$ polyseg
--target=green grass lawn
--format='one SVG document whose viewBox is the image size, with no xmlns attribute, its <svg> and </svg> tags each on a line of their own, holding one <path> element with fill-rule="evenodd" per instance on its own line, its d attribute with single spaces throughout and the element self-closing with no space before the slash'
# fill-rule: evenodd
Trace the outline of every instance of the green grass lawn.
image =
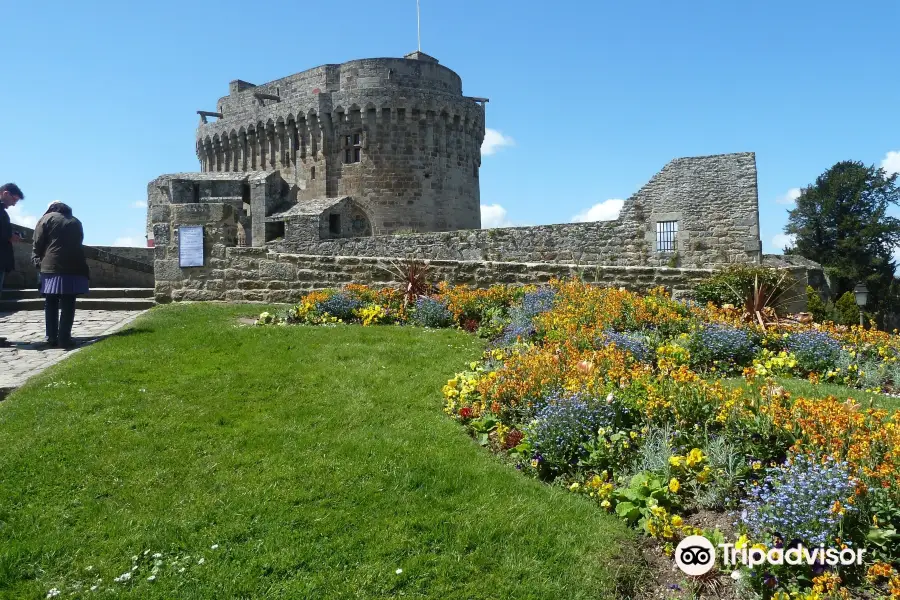
<svg viewBox="0 0 900 600">
<path fill-rule="evenodd" d="M 238 327 L 236 317 L 259 314 L 260 307 L 180 305 L 156 308 L 129 329 L 79 353 L 35 379 L 0 403 L 0 598 L 43 598 L 55 587 L 67 598 L 79 582 L 88 598 L 91 585 L 133 598 L 345 598 L 588 599 L 634 597 L 630 587 L 643 574 L 633 532 L 583 499 L 528 479 L 491 457 L 441 412 L 440 386 L 465 362 L 480 355 L 479 340 L 457 331 L 390 327 Z M 133 574 L 125 584 L 112 581 L 127 571 Z M 150 582 L 156 552 L 162 564 Z"/>
<path fill-rule="evenodd" d="M 900 410 L 900 398 L 891 397 L 880 394 L 868 393 L 862 390 L 855 389 L 840 385 L 827 383 L 812 384 L 807 380 L 788 377 L 775 378 L 782 387 L 794 396 L 812 398 L 824 398 L 832 395 L 842 400 L 852 398 L 864 407 L 874 406 L 890 410 Z M 727 385 L 748 387 L 746 381 L 742 378 L 732 378 L 724 381 Z"/>
</svg>

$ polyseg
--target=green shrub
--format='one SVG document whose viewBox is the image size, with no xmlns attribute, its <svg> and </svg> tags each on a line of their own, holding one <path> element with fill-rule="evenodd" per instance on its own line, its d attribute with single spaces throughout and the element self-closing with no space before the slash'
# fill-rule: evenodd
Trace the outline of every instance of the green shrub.
<svg viewBox="0 0 900 600">
<path fill-rule="evenodd" d="M 753 297 L 757 283 L 769 291 L 765 293 L 766 298 L 771 294 L 770 304 L 777 304 L 778 299 L 791 287 L 793 281 L 786 273 L 773 268 L 749 265 L 732 265 L 714 274 L 696 286 L 694 294 L 696 300 L 701 303 L 711 302 L 719 306 L 726 304 L 731 304 L 737 307 L 744 307 Z"/>
<path fill-rule="evenodd" d="M 837 323 L 848 326 L 855 325 L 859 323 L 860 312 L 853 293 L 847 290 L 839 299 L 835 304 Z"/>
<path fill-rule="evenodd" d="M 822 322 L 830 320 L 833 320 L 833 316 L 829 314 L 829 308 L 821 298 L 819 294 L 815 289 L 808 285 L 806 289 L 807 299 L 807 310 L 816 322 Z"/>
</svg>

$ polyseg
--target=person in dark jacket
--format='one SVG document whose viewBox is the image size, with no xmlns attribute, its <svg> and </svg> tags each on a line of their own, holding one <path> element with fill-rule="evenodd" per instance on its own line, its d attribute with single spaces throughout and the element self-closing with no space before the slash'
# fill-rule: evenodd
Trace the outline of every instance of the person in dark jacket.
<svg viewBox="0 0 900 600">
<path fill-rule="evenodd" d="M 89 270 L 83 250 L 83 228 L 81 222 L 72 215 L 72 208 L 57 200 L 50 205 L 35 227 L 33 253 L 33 262 L 40 270 L 41 275 L 40 292 L 45 298 L 46 341 L 49 345 L 70 348 L 75 347 L 71 335 L 74 320 L 76 296 L 89 292 Z"/>
<path fill-rule="evenodd" d="M 25 197 L 18 185 L 8 183 L 0 186 L 0 293 L 1 295 L 6 274 L 14 270 L 15 266 L 13 243 L 19 236 L 15 235 L 13 231 L 11 221 L 6 209 L 15 205 Z M 8 345 L 6 338 L 0 336 L 0 346 Z"/>
</svg>

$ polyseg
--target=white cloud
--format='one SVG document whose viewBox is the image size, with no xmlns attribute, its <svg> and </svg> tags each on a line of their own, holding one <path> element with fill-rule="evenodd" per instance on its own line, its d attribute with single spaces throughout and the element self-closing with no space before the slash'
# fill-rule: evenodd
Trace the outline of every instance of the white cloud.
<svg viewBox="0 0 900 600">
<path fill-rule="evenodd" d="M 511 137 L 505 136 L 500 132 L 494 129 L 486 128 L 485 135 L 481 149 L 482 155 L 494 155 L 500 148 L 508 146 L 514 146 L 515 142 Z"/>
<path fill-rule="evenodd" d="M 147 205 L 146 201 L 136 201 L 131 205 L 135 208 L 145 208 L 148 206 Z"/>
<path fill-rule="evenodd" d="M 613 220 L 617 219 L 624 204 L 624 199 L 609 199 L 605 201 L 594 205 L 588 209 L 576 215 L 572 219 L 573 222 L 588 222 Z"/>
<path fill-rule="evenodd" d="M 772 239 L 772 245 L 780 252 L 786 247 L 793 246 L 795 242 L 796 236 L 792 234 L 790 235 L 781 233 L 775 235 Z"/>
<path fill-rule="evenodd" d="M 32 216 L 24 212 L 20 203 L 7 209 L 11 222 L 17 225 L 34 229 L 39 217 Z"/>
<path fill-rule="evenodd" d="M 490 205 L 481 205 L 481 214 L 482 228 L 486 229 L 488 228 L 509 227 L 513 226 L 509 220 L 507 214 L 507 210 L 499 204 L 494 204 Z"/>
<path fill-rule="evenodd" d="M 791 188 L 783 195 L 776 198 L 776 202 L 780 204 L 792 204 L 800 197 L 801 193 L 801 188 Z"/>
<path fill-rule="evenodd" d="M 130 236 L 122 236 L 124 237 L 119 237 L 113 242 L 112 246 L 117 247 L 141 247 L 146 245 L 146 241 Z"/>
<path fill-rule="evenodd" d="M 896 173 L 900 173 L 900 151 L 888 151 L 880 166 L 887 172 L 888 176 Z"/>
</svg>

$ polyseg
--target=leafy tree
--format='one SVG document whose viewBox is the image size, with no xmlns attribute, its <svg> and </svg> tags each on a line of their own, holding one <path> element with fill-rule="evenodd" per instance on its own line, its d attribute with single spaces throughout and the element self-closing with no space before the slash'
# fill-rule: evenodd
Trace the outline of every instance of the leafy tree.
<svg viewBox="0 0 900 600">
<path fill-rule="evenodd" d="M 788 253 L 797 254 L 822 264 L 831 279 L 836 298 L 853 289 L 858 282 L 864 281 L 871 292 L 869 310 L 886 304 L 894 278 L 895 263 L 892 258 L 893 251 L 900 243 L 900 220 L 887 214 L 889 206 L 900 204 L 900 190 L 897 186 L 897 174 L 888 176 L 882 168 L 866 167 L 862 162 L 844 161 L 836 164 L 817 178 L 816 183 L 802 191 L 794 209 L 789 212 L 789 220 L 784 232 L 795 236 L 795 245 Z"/>
</svg>

